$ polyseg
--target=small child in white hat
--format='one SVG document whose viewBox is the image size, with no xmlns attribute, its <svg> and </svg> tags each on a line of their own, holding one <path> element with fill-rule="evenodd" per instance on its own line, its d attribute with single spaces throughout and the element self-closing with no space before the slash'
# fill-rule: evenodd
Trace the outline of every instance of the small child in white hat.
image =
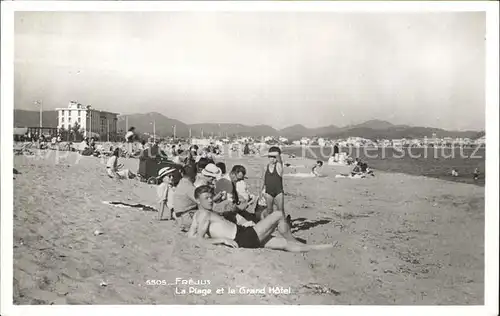
<svg viewBox="0 0 500 316">
<path fill-rule="evenodd" d="M 163 215 L 166 207 L 169 213 L 169 218 L 166 220 L 176 220 L 177 217 L 174 211 L 173 202 L 176 182 L 177 184 L 180 179 L 180 173 L 176 168 L 172 167 L 166 167 L 159 170 L 157 179 L 160 184 L 158 185 L 157 189 L 158 201 L 159 205 L 158 214 L 158 220 L 163 220 Z"/>
</svg>

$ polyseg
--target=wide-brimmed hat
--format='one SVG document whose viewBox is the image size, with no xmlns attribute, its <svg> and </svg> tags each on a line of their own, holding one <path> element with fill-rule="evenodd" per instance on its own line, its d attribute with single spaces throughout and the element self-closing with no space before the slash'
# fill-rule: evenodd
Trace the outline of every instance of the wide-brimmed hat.
<svg viewBox="0 0 500 316">
<path fill-rule="evenodd" d="M 160 169 L 158 173 L 158 178 L 161 178 L 169 174 L 174 172 L 176 169 L 173 167 L 165 167 L 161 169 Z"/>
<path fill-rule="evenodd" d="M 221 175 L 221 171 L 215 164 L 211 163 L 207 165 L 206 165 L 204 169 L 201 172 L 201 174 L 205 176 L 217 178 L 218 177 Z"/>
</svg>

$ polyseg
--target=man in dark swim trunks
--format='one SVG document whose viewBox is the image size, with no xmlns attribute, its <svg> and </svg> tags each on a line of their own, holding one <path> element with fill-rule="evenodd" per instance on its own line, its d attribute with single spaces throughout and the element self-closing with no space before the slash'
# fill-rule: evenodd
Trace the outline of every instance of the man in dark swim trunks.
<svg viewBox="0 0 500 316">
<path fill-rule="evenodd" d="M 200 186 L 195 191 L 195 195 L 198 205 L 198 209 L 193 218 L 193 221 L 187 234 L 189 238 L 197 238 L 205 240 L 212 244 L 223 244 L 235 248 L 262 248 L 260 247 L 293 252 L 304 252 L 312 250 L 316 250 L 332 248 L 333 244 L 309 245 L 294 241 L 290 241 L 283 238 L 271 236 L 271 235 L 277 227 L 280 234 L 286 234 L 289 228 L 282 216 L 279 212 L 272 213 L 264 219 L 260 221 L 255 225 L 246 227 L 241 224 L 236 224 L 227 220 L 221 216 L 211 211 L 214 205 L 212 188 L 208 186 Z"/>
</svg>

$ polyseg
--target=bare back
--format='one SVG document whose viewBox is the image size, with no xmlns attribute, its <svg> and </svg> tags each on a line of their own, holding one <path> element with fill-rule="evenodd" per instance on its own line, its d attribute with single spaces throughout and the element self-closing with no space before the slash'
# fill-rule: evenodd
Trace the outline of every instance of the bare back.
<svg viewBox="0 0 500 316">
<path fill-rule="evenodd" d="M 190 229 L 188 233 L 189 236 L 203 238 L 207 233 L 210 238 L 221 238 L 234 240 L 235 236 L 236 236 L 237 226 L 233 223 L 225 219 L 221 216 L 215 213 L 205 210 L 198 210 L 195 214 Z"/>
</svg>

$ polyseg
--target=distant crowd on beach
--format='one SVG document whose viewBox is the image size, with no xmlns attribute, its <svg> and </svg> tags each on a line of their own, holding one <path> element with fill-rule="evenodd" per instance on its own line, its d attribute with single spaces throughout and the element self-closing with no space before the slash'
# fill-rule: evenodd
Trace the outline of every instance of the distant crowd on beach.
<svg viewBox="0 0 500 316">
<path fill-rule="evenodd" d="M 140 139 L 132 126 L 125 135 L 125 142 L 117 143 L 98 144 L 96 137 L 85 137 L 80 143 L 62 142 L 60 134 L 52 137 L 35 134 L 24 135 L 23 139 L 31 142 L 25 145 L 20 149 L 14 151 L 18 154 L 25 152 L 32 154 L 29 149 L 52 149 L 72 151 L 76 151 L 84 156 L 107 157 L 119 156 L 127 158 L 131 157 L 142 158 L 146 152 L 148 156 L 158 156 L 167 159 L 176 164 L 181 164 L 186 162 L 194 147 L 197 151 L 196 158 L 207 157 L 211 159 L 222 154 L 223 150 L 221 146 L 212 143 L 198 150 L 198 146 L 185 143 L 171 143 L 161 142 L 154 138 L 151 143 Z M 338 143 L 332 145 L 333 152 L 326 163 L 330 165 L 344 165 L 351 166 L 351 170 L 347 173 L 336 174 L 336 178 L 344 178 L 359 179 L 374 175 L 373 170 L 369 168 L 367 162 L 351 157 L 345 152 L 341 152 Z M 259 155 L 267 149 L 255 144 L 246 143 L 241 147 L 232 144 L 227 150 L 233 152 L 240 151 L 244 155 Z M 303 177 L 323 177 L 326 175 L 321 172 L 324 163 L 319 159 L 308 174 L 292 174 L 288 176 Z M 463 173 L 472 177 L 474 181 L 478 181 L 483 175 L 477 167 L 472 171 Z M 457 168 L 451 168 L 450 175 L 454 178 L 464 177 Z M 124 173 L 134 178 L 134 173 Z M 292 153 L 288 158 L 295 158 Z"/>
</svg>

